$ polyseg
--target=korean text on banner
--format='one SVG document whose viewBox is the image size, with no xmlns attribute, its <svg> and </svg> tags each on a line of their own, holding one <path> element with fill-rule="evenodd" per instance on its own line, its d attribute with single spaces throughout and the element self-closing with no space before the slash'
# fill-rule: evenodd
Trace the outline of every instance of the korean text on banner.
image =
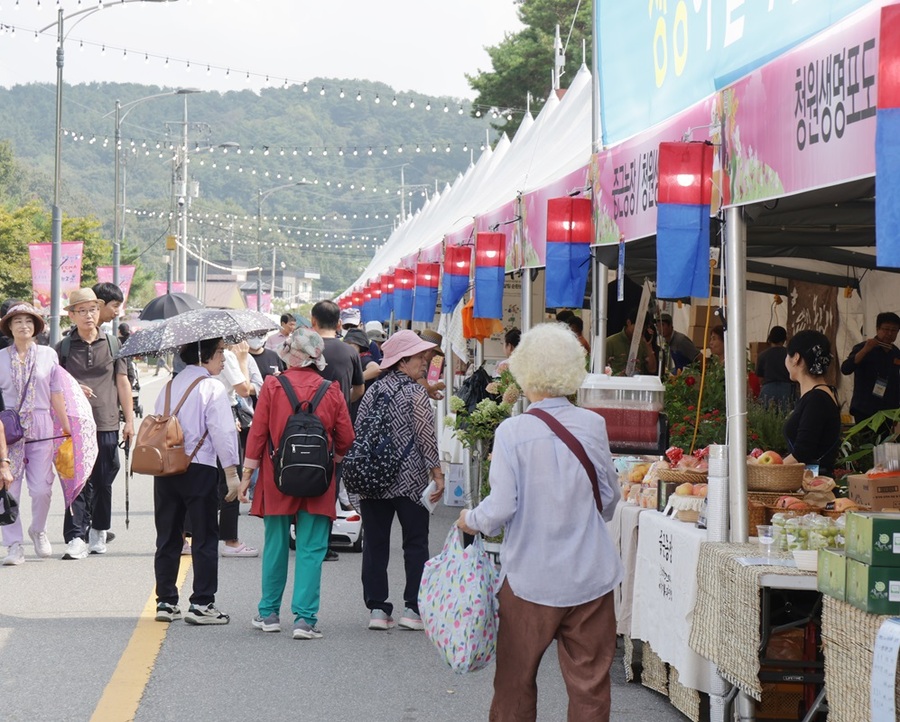
<svg viewBox="0 0 900 722">
<path fill-rule="evenodd" d="M 166 281 L 154 281 L 154 288 L 155 296 L 158 297 L 165 295 L 168 291 L 168 285 Z M 171 293 L 185 293 L 185 281 L 171 282 Z M 255 309 L 255 295 L 253 295 L 254 301 L 252 305 L 248 303 L 248 307 Z"/>
<path fill-rule="evenodd" d="M 756 2 L 704 0 L 641 3 L 618 0 L 596 0 L 598 4 L 594 32 L 599 41 L 599 53 L 594 59 L 594 74 L 600 80 L 604 146 L 617 143 L 663 121 L 713 93 L 720 88 L 831 25 L 866 4 L 868 0 L 795 0 L 791 2 Z"/>
<path fill-rule="evenodd" d="M 878 266 L 896 268 L 900 267 L 900 208 L 896 202 L 897 194 L 900 190 L 900 52 L 896 40 L 900 31 L 900 6 L 892 5 L 881 10 L 880 52 L 878 82 L 878 103 L 876 139 L 876 188 L 876 256 Z"/>
<path fill-rule="evenodd" d="M 33 300 L 35 308 L 43 314 L 49 314 L 51 302 L 51 243 L 34 243 L 29 245 L 32 276 Z M 62 263 L 60 269 L 60 284 L 61 306 L 67 305 L 69 294 L 80 287 L 82 266 L 83 248 L 83 242 L 63 242 L 61 246 Z"/>
</svg>

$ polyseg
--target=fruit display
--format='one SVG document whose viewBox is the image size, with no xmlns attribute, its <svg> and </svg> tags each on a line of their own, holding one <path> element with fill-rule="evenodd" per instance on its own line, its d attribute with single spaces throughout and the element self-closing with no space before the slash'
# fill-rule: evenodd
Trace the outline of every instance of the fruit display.
<svg viewBox="0 0 900 722">
<path fill-rule="evenodd" d="M 772 524 L 775 528 L 775 549 L 782 551 L 795 551 L 816 550 L 822 548 L 835 548 L 842 549 L 845 545 L 845 517 L 835 520 L 813 513 L 800 516 L 793 515 L 789 513 L 776 513 L 772 518 Z"/>
</svg>

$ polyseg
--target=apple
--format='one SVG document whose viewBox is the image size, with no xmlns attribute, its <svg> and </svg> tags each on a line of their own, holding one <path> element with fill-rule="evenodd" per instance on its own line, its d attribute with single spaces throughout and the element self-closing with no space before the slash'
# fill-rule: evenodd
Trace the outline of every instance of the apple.
<svg viewBox="0 0 900 722">
<path fill-rule="evenodd" d="M 698 483 L 693 485 L 693 496 L 703 498 L 707 496 L 708 485 L 704 483 Z"/>
<path fill-rule="evenodd" d="M 693 484 L 689 482 L 685 482 L 676 487 L 674 494 L 677 496 L 689 496 L 693 495 Z"/>
<path fill-rule="evenodd" d="M 781 455 L 774 451 L 770 450 L 765 452 L 758 457 L 758 463 L 762 465 L 767 465 L 774 464 L 778 465 L 783 464 L 783 459 Z"/>
</svg>

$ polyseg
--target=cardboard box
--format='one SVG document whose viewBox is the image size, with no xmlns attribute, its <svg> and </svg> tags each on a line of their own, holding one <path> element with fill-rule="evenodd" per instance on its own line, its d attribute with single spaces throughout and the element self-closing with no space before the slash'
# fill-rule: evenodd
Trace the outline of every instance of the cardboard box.
<svg viewBox="0 0 900 722">
<path fill-rule="evenodd" d="M 900 567 L 890 567 L 871 566 L 854 559 L 847 559 L 846 586 L 847 602 L 857 608 L 868 613 L 893 616 L 900 614 Z"/>
<path fill-rule="evenodd" d="M 843 550 L 833 549 L 819 549 L 818 554 L 817 588 L 822 593 L 842 601 L 846 600 L 846 557 Z"/>
<path fill-rule="evenodd" d="M 851 512 L 846 515 L 846 553 L 847 557 L 870 565 L 900 567 L 900 513 L 874 512 Z"/>
<path fill-rule="evenodd" d="M 707 319 L 707 305 L 703 304 L 692 304 L 690 307 L 690 325 L 704 327 Z M 720 324 L 721 322 L 715 314 L 716 305 L 710 310 L 710 317 L 709 321 L 710 327 Z"/>
<path fill-rule="evenodd" d="M 848 475 L 848 494 L 851 499 L 858 504 L 868 507 L 874 511 L 879 511 L 885 508 L 900 508 L 900 477 L 888 477 L 876 479 L 870 479 L 864 474 Z"/>
<path fill-rule="evenodd" d="M 696 347 L 701 350 L 707 347 L 708 334 L 704 325 L 697 326 L 690 326 L 684 333 L 689 336 Z M 714 326 L 710 326 L 711 329 Z"/>
</svg>

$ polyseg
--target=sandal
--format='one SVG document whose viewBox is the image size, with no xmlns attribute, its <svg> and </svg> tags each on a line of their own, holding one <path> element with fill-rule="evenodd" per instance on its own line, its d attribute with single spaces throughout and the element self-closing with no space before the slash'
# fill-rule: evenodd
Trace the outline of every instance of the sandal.
<svg viewBox="0 0 900 722">
<path fill-rule="evenodd" d="M 223 544 L 220 552 L 222 557 L 259 557 L 259 550 L 255 548 L 248 546 L 241 542 L 237 547 L 228 546 L 227 544 Z"/>
</svg>

